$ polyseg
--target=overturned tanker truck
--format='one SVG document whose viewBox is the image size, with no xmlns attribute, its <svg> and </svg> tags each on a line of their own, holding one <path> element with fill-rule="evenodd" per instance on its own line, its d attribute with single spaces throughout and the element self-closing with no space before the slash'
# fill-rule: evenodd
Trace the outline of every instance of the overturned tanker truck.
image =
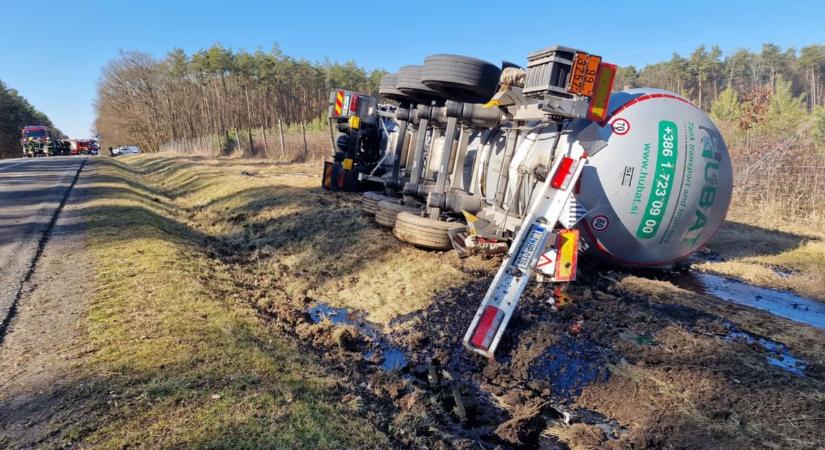
<svg viewBox="0 0 825 450">
<path fill-rule="evenodd" d="M 423 248 L 438 250 L 456 249 L 463 255 L 477 252 L 506 254 L 462 342 L 470 350 L 491 358 L 525 288 L 534 274 L 544 281 L 564 284 L 575 280 L 578 255 L 597 257 L 623 266 L 666 268 L 686 259 L 710 239 L 724 220 L 732 196 L 732 167 L 723 138 L 708 116 L 686 99 L 672 92 L 649 88 L 612 92 L 616 67 L 595 55 L 559 45 L 531 53 L 524 68 L 506 62 L 502 67 L 478 59 L 454 55 L 432 55 L 420 66 L 406 66 L 382 79 L 380 94 L 392 104 L 379 104 L 375 97 L 339 90 L 332 92 L 330 118 L 340 132 L 334 160 L 325 167 L 324 186 L 329 189 L 373 191 L 363 193 L 364 208 L 401 240 Z"/>
</svg>

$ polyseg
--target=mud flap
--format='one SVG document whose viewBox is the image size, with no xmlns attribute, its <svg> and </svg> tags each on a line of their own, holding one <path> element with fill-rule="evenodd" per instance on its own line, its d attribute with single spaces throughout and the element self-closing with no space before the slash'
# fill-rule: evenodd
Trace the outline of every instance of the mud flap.
<svg viewBox="0 0 825 450">
<path fill-rule="evenodd" d="M 346 159 L 342 162 L 335 162 L 325 161 L 323 170 L 322 187 L 327 190 L 334 191 L 361 192 L 367 190 L 373 189 L 380 184 L 370 181 L 363 181 L 358 178 L 360 172 L 350 159 Z"/>
<path fill-rule="evenodd" d="M 325 161 L 324 163 L 322 183 L 322 187 L 327 190 L 333 190 L 333 181 L 335 173 L 334 169 L 335 165 L 333 162 Z"/>
</svg>

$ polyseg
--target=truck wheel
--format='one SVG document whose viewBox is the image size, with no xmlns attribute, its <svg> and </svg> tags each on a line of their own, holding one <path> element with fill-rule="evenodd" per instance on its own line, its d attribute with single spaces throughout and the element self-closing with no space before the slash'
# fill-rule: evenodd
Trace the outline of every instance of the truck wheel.
<svg viewBox="0 0 825 450">
<path fill-rule="evenodd" d="M 439 92 L 421 83 L 422 66 L 418 65 L 408 65 L 400 68 L 397 74 L 397 78 L 396 89 L 414 99 L 419 103 L 425 103 L 429 104 L 432 100 L 439 101 L 443 101 L 443 95 Z"/>
<path fill-rule="evenodd" d="M 456 101 L 475 103 L 484 103 L 490 100 L 495 93 L 498 85 L 501 70 L 495 65 L 486 61 L 466 56 L 443 54 L 437 54 L 426 57 L 421 71 L 421 83 L 442 93 L 448 99 Z"/>
<path fill-rule="evenodd" d="M 377 206 L 377 211 L 375 215 L 376 222 L 383 227 L 393 228 L 395 224 L 397 215 L 401 212 L 418 212 L 420 209 L 386 201 L 380 201 Z"/>
<path fill-rule="evenodd" d="M 413 100 L 396 88 L 398 77 L 398 73 L 390 73 L 383 76 L 379 84 L 379 95 L 383 96 L 386 98 L 402 102 L 410 102 Z"/>
<path fill-rule="evenodd" d="M 364 192 L 362 199 L 362 206 L 364 211 L 368 214 L 373 215 L 377 213 L 378 207 L 378 203 L 382 201 L 386 201 L 394 203 L 400 204 L 400 198 L 391 197 L 377 192 Z"/>
<path fill-rule="evenodd" d="M 452 248 L 451 241 L 449 235 L 449 230 L 456 228 L 464 228 L 463 224 L 456 222 L 447 222 L 423 217 L 413 214 L 405 212 L 400 212 L 397 217 L 393 232 L 396 237 L 400 240 L 422 248 L 434 250 L 448 250 Z"/>
</svg>

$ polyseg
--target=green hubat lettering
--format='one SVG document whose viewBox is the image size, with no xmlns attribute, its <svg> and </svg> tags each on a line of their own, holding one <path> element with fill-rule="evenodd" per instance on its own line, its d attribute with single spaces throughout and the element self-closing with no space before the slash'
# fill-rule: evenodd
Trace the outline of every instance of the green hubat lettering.
<svg viewBox="0 0 825 450">
<path fill-rule="evenodd" d="M 704 186 L 701 192 L 699 203 L 700 207 L 705 208 L 709 208 L 713 203 L 715 199 L 715 194 L 716 190 L 714 186 Z"/>
<path fill-rule="evenodd" d="M 683 242 L 684 243 L 690 246 L 695 245 L 698 241 L 701 235 L 701 233 L 697 233 L 694 237 L 689 239 L 684 237 Z"/>
<path fill-rule="evenodd" d="M 695 221 L 691 226 L 688 231 L 693 231 L 698 230 L 704 227 L 707 222 L 707 217 L 702 210 L 697 209 L 695 213 Z"/>
<path fill-rule="evenodd" d="M 717 177 L 716 175 L 718 171 L 719 164 L 714 162 L 707 162 L 704 169 L 704 176 L 706 181 L 714 185 L 717 184 Z M 713 172 L 709 174 L 709 170 L 712 170 Z"/>
<path fill-rule="evenodd" d="M 709 159 L 715 159 L 715 155 L 714 155 L 712 143 L 709 139 L 703 139 L 703 144 L 702 157 Z"/>
<path fill-rule="evenodd" d="M 707 218 L 700 208 L 695 211 L 695 218 L 694 222 L 689 229 L 686 234 L 690 234 L 695 231 L 700 230 L 707 224 Z M 688 245 L 695 245 L 698 241 L 702 234 L 701 231 L 697 231 L 692 237 L 683 236 L 682 242 Z"/>
</svg>

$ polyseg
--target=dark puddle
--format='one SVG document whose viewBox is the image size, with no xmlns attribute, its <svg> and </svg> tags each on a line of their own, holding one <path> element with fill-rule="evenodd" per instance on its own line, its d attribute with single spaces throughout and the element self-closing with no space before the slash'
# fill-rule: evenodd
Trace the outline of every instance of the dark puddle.
<svg viewBox="0 0 825 450">
<path fill-rule="evenodd" d="M 551 384 L 555 395 L 566 398 L 579 395 L 584 387 L 596 381 L 607 381 L 610 372 L 605 369 L 605 363 L 597 347 L 589 341 L 569 337 L 565 337 L 555 344 L 548 347 L 542 355 L 533 361 L 530 371 L 531 378 L 546 380 Z"/>
<path fill-rule="evenodd" d="M 800 296 L 788 291 L 784 291 L 759 287 L 738 280 L 725 278 L 705 273 L 690 272 L 679 274 L 671 278 L 672 282 L 681 288 L 710 295 L 736 304 L 743 305 L 766 311 L 772 314 L 825 330 L 825 303 L 813 299 Z"/>
<path fill-rule="evenodd" d="M 351 325 L 362 335 L 369 339 L 371 348 L 361 353 L 368 362 L 375 363 L 385 371 L 393 371 L 405 368 L 409 364 L 405 353 L 399 348 L 388 342 L 381 332 L 376 327 L 365 320 L 363 315 L 354 313 L 343 307 L 335 307 L 319 302 L 312 305 L 308 310 L 309 315 L 314 323 L 318 323 L 326 319 L 335 325 Z"/>
<path fill-rule="evenodd" d="M 749 345 L 758 345 L 765 349 L 768 353 L 767 358 L 768 363 L 800 377 L 805 376 L 805 371 L 808 365 L 807 362 L 794 356 L 785 345 L 768 339 L 756 336 L 740 330 L 731 324 L 725 323 L 730 332 L 723 338 L 729 342 L 743 342 Z"/>
</svg>

